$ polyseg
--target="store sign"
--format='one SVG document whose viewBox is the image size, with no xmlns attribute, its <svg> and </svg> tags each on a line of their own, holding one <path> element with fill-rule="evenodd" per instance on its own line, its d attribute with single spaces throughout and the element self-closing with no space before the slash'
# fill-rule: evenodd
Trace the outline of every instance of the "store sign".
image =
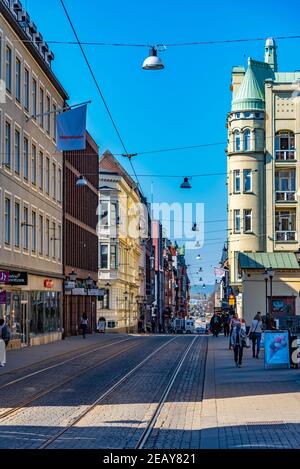
<svg viewBox="0 0 300 469">
<path fill-rule="evenodd" d="M 4 283 L 4 284 L 8 283 L 9 279 L 9 272 L 7 271 L 0 271 L 0 283 Z"/>
<path fill-rule="evenodd" d="M 45 279 L 44 282 L 44 287 L 47 288 L 53 288 L 54 284 L 53 280 L 49 279 Z"/>
<path fill-rule="evenodd" d="M 71 290 L 75 288 L 75 282 L 73 281 L 66 281 L 64 285 L 66 290 Z"/>
<path fill-rule="evenodd" d="M 85 288 L 75 288 L 72 290 L 72 294 L 74 295 L 78 295 L 81 296 L 86 295 L 86 293 Z"/>
<path fill-rule="evenodd" d="M 103 295 L 105 292 L 105 290 L 101 289 L 88 289 L 87 292 L 89 296 L 103 296 Z"/>
<path fill-rule="evenodd" d="M 0 304 L 6 304 L 6 291 L 1 291 L 0 294 Z"/>
<path fill-rule="evenodd" d="M 9 279 L 7 283 L 9 285 L 11 285 L 16 286 L 16 285 L 20 286 L 27 285 L 28 283 L 28 276 L 27 272 L 20 272 L 10 271 L 9 274 Z"/>
<path fill-rule="evenodd" d="M 273 366 L 282 366 L 284 365 L 288 367 L 290 366 L 289 346 L 289 342 L 288 331 L 265 331 L 264 334 L 265 363 L 265 368 Z"/>
</svg>

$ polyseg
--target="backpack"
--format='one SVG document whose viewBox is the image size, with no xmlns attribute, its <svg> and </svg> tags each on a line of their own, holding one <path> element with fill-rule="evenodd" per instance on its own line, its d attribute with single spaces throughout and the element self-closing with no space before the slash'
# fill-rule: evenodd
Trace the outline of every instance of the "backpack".
<svg viewBox="0 0 300 469">
<path fill-rule="evenodd" d="M 2 328 L 2 338 L 4 341 L 6 345 L 7 346 L 10 340 L 11 336 L 10 330 L 9 329 L 7 325 L 4 325 Z"/>
</svg>

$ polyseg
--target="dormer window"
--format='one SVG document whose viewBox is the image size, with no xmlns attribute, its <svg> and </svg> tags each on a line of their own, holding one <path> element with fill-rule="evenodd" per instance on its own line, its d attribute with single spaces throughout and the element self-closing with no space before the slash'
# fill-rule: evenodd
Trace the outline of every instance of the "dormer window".
<svg viewBox="0 0 300 469">
<path fill-rule="evenodd" d="M 248 112 L 245 112 L 244 115 L 245 118 L 251 118 L 252 117 L 252 113 Z"/>
<path fill-rule="evenodd" d="M 238 120 L 241 116 L 241 113 L 236 113 L 236 117 Z"/>
</svg>

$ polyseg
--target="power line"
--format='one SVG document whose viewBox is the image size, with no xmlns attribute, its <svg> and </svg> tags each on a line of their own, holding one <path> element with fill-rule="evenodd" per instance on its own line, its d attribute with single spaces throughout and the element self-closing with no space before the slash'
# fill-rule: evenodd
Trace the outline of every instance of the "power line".
<svg viewBox="0 0 300 469">
<path fill-rule="evenodd" d="M 102 92 L 98 81 L 94 73 L 91 65 L 83 48 L 71 19 L 64 3 L 64 0 L 60 0 L 63 8 L 76 39 L 78 46 L 79 46 L 85 61 L 87 65 L 94 82 L 102 101 L 110 119 L 116 133 L 123 149 L 127 156 L 129 155 L 123 139 L 121 135 L 114 119 L 112 115 L 108 105 Z M 135 175 L 136 175 L 132 162 L 130 157 L 129 160 L 133 171 Z M 140 184 L 137 175 L 136 178 L 139 186 Z"/>
</svg>

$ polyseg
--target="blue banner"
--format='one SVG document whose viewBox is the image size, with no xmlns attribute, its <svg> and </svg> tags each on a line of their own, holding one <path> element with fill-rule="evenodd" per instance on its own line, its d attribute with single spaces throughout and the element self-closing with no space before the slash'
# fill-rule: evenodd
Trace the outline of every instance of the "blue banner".
<svg viewBox="0 0 300 469">
<path fill-rule="evenodd" d="M 74 109 L 58 114 L 56 119 L 57 125 L 57 149 L 61 151 L 82 150 L 86 148 L 86 110 L 88 106 L 84 105 Z"/>
<path fill-rule="evenodd" d="M 265 331 L 264 336 L 265 360 L 265 366 L 268 367 L 274 365 L 280 366 L 285 365 L 289 367 L 290 362 L 289 351 L 289 342 L 288 331 Z"/>
</svg>

